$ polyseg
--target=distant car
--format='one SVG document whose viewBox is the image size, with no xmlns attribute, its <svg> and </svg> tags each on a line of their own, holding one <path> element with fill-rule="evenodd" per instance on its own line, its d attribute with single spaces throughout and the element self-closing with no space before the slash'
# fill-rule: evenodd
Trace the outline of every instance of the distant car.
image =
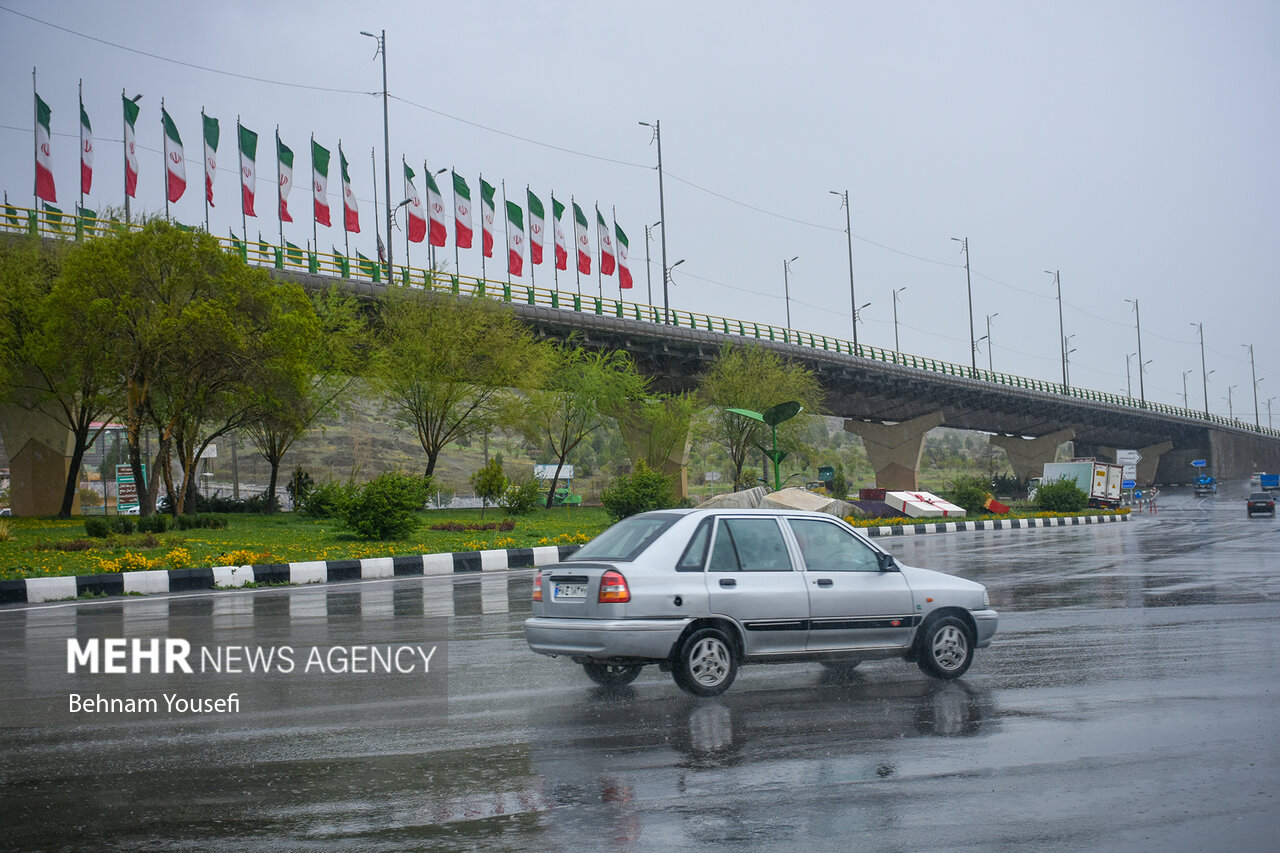
<svg viewBox="0 0 1280 853">
<path fill-rule="evenodd" d="M 1250 477 L 1250 485 L 1255 487 L 1261 485 L 1261 478 L 1267 472 L 1253 472 Z"/>
<path fill-rule="evenodd" d="M 615 686 L 630 683 L 649 663 L 671 672 L 677 686 L 694 695 L 715 696 L 729 688 L 741 663 L 814 661 L 834 669 L 851 669 L 864 660 L 898 658 L 914 662 L 929 676 L 944 680 L 959 678 L 970 666 L 976 649 L 990 645 L 999 621 L 982 584 L 941 573 L 902 565 L 840 519 L 823 513 L 780 510 L 693 509 L 643 513 L 617 522 L 565 561 L 540 569 L 533 582 L 533 615 L 525 623 L 526 640 L 534 653 L 573 659 L 596 683 Z"/>
<path fill-rule="evenodd" d="M 1275 502 L 1275 498 L 1272 494 L 1265 492 L 1256 492 L 1249 496 L 1247 504 L 1247 516 L 1251 517 L 1256 514 L 1263 515 L 1268 515 L 1275 517 L 1276 511 Z"/>
<path fill-rule="evenodd" d="M 7 517 L 11 516 L 11 511 L 9 507 L 0 507 L 0 517 Z"/>
</svg>

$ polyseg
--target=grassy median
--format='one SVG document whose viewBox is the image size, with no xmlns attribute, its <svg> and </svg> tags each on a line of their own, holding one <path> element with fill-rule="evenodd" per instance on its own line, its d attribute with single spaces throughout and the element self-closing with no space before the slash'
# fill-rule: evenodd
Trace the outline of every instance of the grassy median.
<svg viewBox="0 0 1280 853">
<path fill-rule="evenodd" d="M 435 510 L 421 513 L 419 528 L 405 538 L 386 541 L 358 540 L 337 520 L 308 518 L 290 512 L 270 516 L 234 514 L 218 516 L 229 522 L 224 529 L 171 530 L 160 534 L 114 534 L 106 538 L 88 537 L 83 519 L 9 518 L 0 521 L 0 579 L 84 575 L 108 572 L 350 559 L 584 543 L 608 526 L 609 520 L 602 507 L 579 507 L 541 510 L 526 516 L 504 516 L 500 511 L 488 510 L 482 519 L 480 510 Z"/>
</svg>

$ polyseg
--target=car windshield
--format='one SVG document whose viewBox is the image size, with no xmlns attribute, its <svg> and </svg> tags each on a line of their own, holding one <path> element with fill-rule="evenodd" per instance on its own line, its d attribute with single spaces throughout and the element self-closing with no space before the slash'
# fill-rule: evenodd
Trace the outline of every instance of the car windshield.
<svg viewBox="0 0 1280 853">
<path fill-rule="evenodd" d="M 665 514 L 647 514 L 624 519 L 607 529 L 576 552 L 566 561 L 606 560 L 611 561 L 632 561 L 677 520 L 680 516 Z"/>
</svg>

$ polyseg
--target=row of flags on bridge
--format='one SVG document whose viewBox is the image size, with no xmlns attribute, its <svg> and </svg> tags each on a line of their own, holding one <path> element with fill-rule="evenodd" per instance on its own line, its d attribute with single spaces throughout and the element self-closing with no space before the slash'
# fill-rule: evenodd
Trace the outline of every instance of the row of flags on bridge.
<svg viewBox="0 0 1280 853">
<path fill-rule="evenodd" d="M 543 200 L 527 186 L 525 207 L 506 198 L 503 186 L 509 275 L 523 275 L 526 242 L 530 265 L 542 265 L 547 222 Z M 425 204 L 417 188 L 415 171 L 402 159 L 408 242 L 440 247 L 448 245 L 446 210 L 442 193 L 432 171 L 422 164 L 427 197 Z M 620 289 L 632 288 L 633 281 L 628 264 L 629 240 L 614 216 L 611 227 L 596 205 L 595 210 L 599 275 L 612 276 L 617 269 Z M 36 92 L 35 162 L 36 196 L 49 206 L 57 201 L 51 149 L 51 109 Z M 165 189 L 167 202 L 177 202 L 187 190 L 185 149 L 177 126 L 161 100 L 166 170 Z M 244 217 L 257 217 L 257 172 L 258 134 L 236 121 L 236 139 L 241 178 L 241 204 Z M 311 137 L 311 154 L 314 225 L 332 226 L 328 189 L 332 152 Z M 465 176 L 452 170 L 454 246 L 458 249 L 472 248 L 474 236 L 472 190 Z M 140 96 L 131 99 L 122 94 L 126 197 L 136 199 L 139 170 L 136 136 Z M 214 187 L 220 138 L 220 121 L 201 111 L 206 205 L 214 206 Z M 280 222 L 295 222 L 288 203 L 293 185 L 294 153 L 280 138 L 278 128 L 275 135 L 278 172 L 278 214 Z M 479 176 L 482 257 L 494 257 L 497 188 Z M 582 207 L 571 198 L 577 273 L 590 275 L 594 258 L 588 218 Z M 348 162 L 339 141 L 337 150 L 342 188 L 344 232 L 361 232 L 357 198 L 353 191 Z M 80 104 L 81 197 L 91 191 L 94 165 L 93 131 L 82 100 Z M 569 258 L 564 219 L 569 207 L 550 194 L 556 270 L 567 270 Z"/>
</svg>

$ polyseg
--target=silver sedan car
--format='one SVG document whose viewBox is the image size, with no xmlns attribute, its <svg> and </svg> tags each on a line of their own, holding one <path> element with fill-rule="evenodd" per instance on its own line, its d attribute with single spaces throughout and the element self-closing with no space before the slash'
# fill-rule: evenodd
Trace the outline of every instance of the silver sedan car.
<svg viewBox="0 0 1280 853">
<path fill-rule="evenodd" d="M 814 661 L 833 668 L 855 668 L 862 660 L 896 658 L 916 662 L 926 674 L 939 679 L 954 679 L 967 672 L 976 649 L 990 645 L 999 621 L 982 584 L 934 571 L 902 565 L 839 518 L 819 513 L 779 510 L 692 510 L 646 512 L 617 522 L 565 561 L 541 568 L 533 584 L 533 616 L 524 623 L 531 651 L 580 663 L 592 680 L 605 685 L 629 684 L 648 663 L 670 672 L 680 688 L 699 696 L 719 695 L 733 683 L 739 664 Z"/>
</svg>

